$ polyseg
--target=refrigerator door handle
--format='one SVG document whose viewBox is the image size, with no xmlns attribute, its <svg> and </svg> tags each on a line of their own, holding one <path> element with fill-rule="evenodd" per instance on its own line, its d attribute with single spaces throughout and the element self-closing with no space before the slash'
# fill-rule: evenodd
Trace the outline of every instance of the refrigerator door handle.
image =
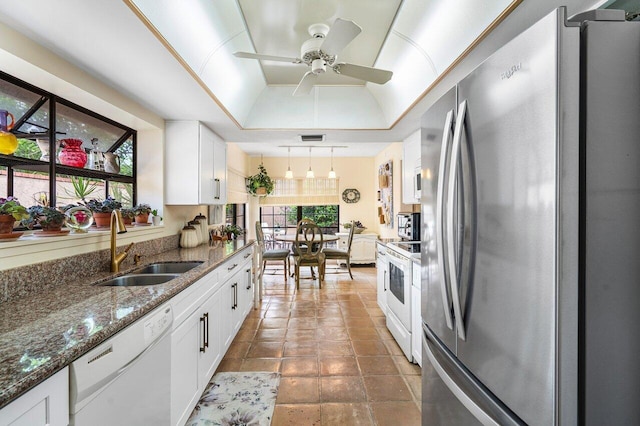
<svg viewBox="0 0 640 426">
<path fill-rule="evenodd" d="M 444 243 L 447 241 L 444 234 L 443 219 L 445 215 L 444 206 L 445 208 L 445 197 L 444 193 L 445 189 L 445 177 L 447 173 L 447 160 L 449 155 L 454 111 L 450 110 L 446 115 L 441 147 L 441 151 L 439 164 L 437 197 L 436 202 L 436 232 L 438 267 L 442 274 L 440 281 L 443 307 L 446 324 L 449 329 L 453 329 L 453 320 L 451 310 L 452 303 L 449 288 L 451 287 L 449 274 L 446 268 Z"/>
<path fill-rule="evenodd" d="M 447 223 L 447 234 L 448 248 L 450 285 L 452 297 L 454 314 L 459 338 L 466 341 L 466 331 L 462 311 L 460 293 L 460 281 L 456 261 L 456 249 L 455 245 L 456 237 L 455 230 L 457 225 L 453 220 L 453 214 L 455 206 L 458 169 L 460 163 L 462 138 L 462 134 L 464 130 L 467 107 L 467 100 L 464 100 L 459 106 L 453 139 L 448 182 L 449 187 L 448 190 L 447 211 L 449 216 Z M 462 219 L 458 216 L 458 221 Z"/>
</svg>

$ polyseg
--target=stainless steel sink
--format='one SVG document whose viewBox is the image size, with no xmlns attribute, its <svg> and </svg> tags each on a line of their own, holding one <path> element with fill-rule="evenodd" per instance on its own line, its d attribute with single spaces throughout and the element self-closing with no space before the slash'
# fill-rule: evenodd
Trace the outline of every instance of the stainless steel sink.
<svg viewBox="0 0 640 426">
<path fill-rule="evenodd" d="M 132 274 L 180 274 L 188 271 L 202 264 L 202 261 L 194 261 L 192 262 L 171 262 L 153 263 L 132 271 Z"/>
<path fill-rule="evenodd" d="M 179 273 L 159 273 L 157 274 L 130 274 L 110 279 L 109 280 L 97 283 L 98 286 L 121 286 L 125 287 L 132 286 L 147 286 L 165 283 L 179 276 Z"/>
</svg>

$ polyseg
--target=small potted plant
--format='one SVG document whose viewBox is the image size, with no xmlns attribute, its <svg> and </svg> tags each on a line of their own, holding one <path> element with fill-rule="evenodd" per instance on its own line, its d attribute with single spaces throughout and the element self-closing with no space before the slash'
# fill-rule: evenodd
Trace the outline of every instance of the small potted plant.
<svg viewBox="0 0 640 426">
<path fill-rule="evenodd" d="M 260 171 L 256 174 L 247 178 L 247 189 L 249 193 L 255 196 L 265 196 L 273 192 L 274 184 L 272 180 L 268 175 L 266 170 L 262 163 L 258 167 Z"/>
<path fill-rule="evenodd" d="M 122 208 L 120 211 L 125 225 L 130 225 L 132 224 L 135 217 L 134 209 L 132 208 Z"/>
<path fill-rule="evenodd" d="M 149 204 L 142 203 L 137 205 L 133 208 L 135 217 L 135 224 L 147 224 L 148 220 L 148 217 L 152 210 Z"/>
<path fill-rule="evenodd" d="M 236 239 L 238 236 L 243 235 L 244 231 L 243 229 L 236 225 L 230 224 L 226 224 L 222 229 L 223 234 L 226 234 L 228 239 Z"/>
<path fill-rule="evenodd" d="M 19 203 L 18 199 L 10 196 L 6 198 L 0 198 L 0 234 L 7 234 L 12 233 L 14 225 L 16 221 L 21 221 L 28 218 L 29 216 L 27 209 Z"/>
<path fill-rule="evenodd" d="M 158 211 L 157 209 L 153 209 L 151 212 L 152 218 L 152 222 L 154 226 L 159 226 L 162 220 L 162 218 L 163 217 L 159 216 Z"/>
<path fill-rule="evenodd" d="M 92 211 L 96 227 L 101 228 L 108 228 L 110 224 L 110 217 L 113 210 L 120 209 L 122 208 L 122 204 L 109 195 L 105 200 L 99 201 L 101 200 L 92 199 L 86 203 L 86 207 Z"/>
<path fill-rule="evenodd" d="M 29 229 L 33 229 L 34 225 L 40 225 L 43 231 L 50 232 L 60 232 L 65 222 L 66 217 L 64 213 L 56 208 L 47 206 L 37 205 L 28 208 L 29 217 L 21 222 Z"/>
</svg>

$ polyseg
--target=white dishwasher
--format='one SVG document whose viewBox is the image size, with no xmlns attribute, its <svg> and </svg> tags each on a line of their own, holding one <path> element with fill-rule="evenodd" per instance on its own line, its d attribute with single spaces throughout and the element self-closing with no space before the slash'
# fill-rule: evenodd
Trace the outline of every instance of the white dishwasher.
<svg viewBox="0 0 640 426">
<path fill-rule="evenodd" d="M 170 376 L 171 360 L 170 335 L 169 330 L 173 321 L 172 310 L 170 304 L 164 304 L 72 363 L 70 370 L 70 425 L 82 426 L 168 425 L 170 421 Z"/>
</svg>

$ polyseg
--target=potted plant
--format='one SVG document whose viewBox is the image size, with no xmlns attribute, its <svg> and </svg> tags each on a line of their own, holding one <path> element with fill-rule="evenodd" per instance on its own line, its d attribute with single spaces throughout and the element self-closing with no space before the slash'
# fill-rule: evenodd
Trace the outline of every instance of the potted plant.
<svg viewBox="0 0 640 426">
<path fill-rule="evenodd" d="M 64 213 L 56 208 L 47 206 L 38 205 L 32 206 L 27 209 L 29 216 L 21 222 L 29 229 L 33 229 L 34 225 L 40 225 L 43 231 L 52 232 L 60 232 L 63 225 L 64 225 L 66 217 Z"/>
<path fill-rule="evenodd" d="M 0 198 L 0 234 L 7 234 L 12 233 L 14 225 L 16 221 L 21 221 L 28 218 L 29 216 L 27 209 L 19 203 L 18 199 L 10 196 L 6 198 Z"/>
<path fill-rule="evenodd" d="M 249 193 L 255 196 L 265 196 L 273 192 L 274 186 L 272 179 L 268 175 L 266 170 L 262 163 L 258 167 L 260 172 L 256 174 L 247 178 L 247 189 Z"/>
<path fill-rule="evenodd" d="M 357 234 L 361 233 L 366 229 L 360 221 L 354 221 L 354 233 Z M 351 227 L 351 222 L 347 222 L 343 224 L 343 227 L 348 231 Z"/>
<path fill-rule="evenodd" d="M 122 208 L 120 211 L 125 225 L 130 225 L 132 224 L 135 217 L 134 209 L 132 208 Z"/>
<path fill-rule="evenodd" d="M 158 211 L 157 209 L 153 209 L 151 212 L 152 218 L 152 222 L 154 226 L 157 226 L 161 224 L 162 218 L 163 217 L 159 216 Z"/>
<path fill-rule="evenodd" d="M 133 208 L 135 218 L 135 224 L 146 224 L 148 221 L 148 217 L 152 210 L 149 204 L 142 203 L 137 205 Z"/>
<path fill-rule="evenodd" d="M 86 207 L 90 209 L 93 214 L 96 227 L 101 228 L 108 228 L 110 224 L 110 217 L 113 210 L 122 208 L 122 204 L 109 195 L 105 200 L 99 201 L 101 200 L 91 199 L 86 203 Z"/>
<path fill-rule="evenodd" d="M 228 239 L 234 239 L 243 234 L 244 230 L 238 226 L 237 225 L 227 224 L 222 229 L 223 234 L 226 234 Z"/>
</svg>

